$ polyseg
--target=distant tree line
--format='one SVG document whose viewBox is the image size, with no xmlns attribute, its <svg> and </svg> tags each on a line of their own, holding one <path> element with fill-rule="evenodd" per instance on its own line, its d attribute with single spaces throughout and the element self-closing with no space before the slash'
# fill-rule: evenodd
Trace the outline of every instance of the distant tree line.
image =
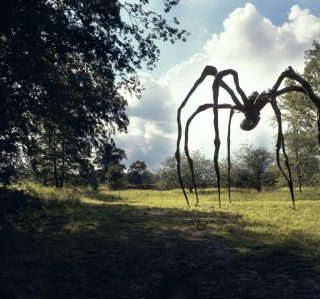
<svg viewBox="0 0 320 299">
<path fill-rule="evenodd" d="M 230 179 L 231 187 L 242 188 L 253 188 L 259 191 L 261 191 L 263 187 L 275 187 L 278 179 L 278 174 L 275 170 L 275 162 L 274 155 L 261 146 L 256 148 L 251 145 L 243 145 L 232 158 L 232 163 Z M 191 157 L 194 162 L 196 186 L 201 188 L 216 187 L 216 178 L 213 161 L 207 158 L 198 151 L 191 152 Z M 157 174 L 158 179 L 160 184 L 173 188 L 180 187 L 176 173 L 176 163 L 174 157 L 171 157 L 163 162 Z M 192 192 L 193 186 L 190 170 L 186 158 L 183 156 L 181 166 L 182 176 L 186 187 Z M 227 160 L 225 159 L 220 163 L 221 181 L 222 187 L 227 187 L 228 183 L 228 169 Z"/>
</svg>

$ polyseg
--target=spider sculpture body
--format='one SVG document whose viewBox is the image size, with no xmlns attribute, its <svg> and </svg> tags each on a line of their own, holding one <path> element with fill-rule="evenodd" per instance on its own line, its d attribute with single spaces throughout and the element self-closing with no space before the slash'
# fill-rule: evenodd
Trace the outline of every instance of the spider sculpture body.
<svg viewBox="0 0 320 299">
<path fill-rule="evenodd" d="M 232 69 L 229 69 L 218 72 L 216 68 L 212 66 L 206 66 L 201 75 L 190 90 L 178 109 L 177 116 L 178 129 L 177 146 L 175 155 L 177 162 L 177 167 L 179 182 L 188 206 L 189 202 L 185 189 L 181 174 L 181 167 L 180 146 L 182 135 L 181 114 L 182 110 L 195 90 L 203 81 L 208 76 L 214 76 L 212 87 L 213 95 L 213 102 L 199 106 L 195 112 L 189 117 L 186 123 L 184 134 L 184 149 L 191 172 L 193 185 L 198 203 L 198 195 L 195 181 L 193 161 L 190 156 L 188 146 L 189 134 L 189 126 L 196 115 L 208 109 L 213 109 L 214 139 L 214 165 L 217 179 L 217 183 L 219 203 L 221 206 L 220 193 L 220 173 L 218 160 L 219 156 L 220 142 L 218 121 L 219 113 L 219 109 L 230 109 L 227 141 L 228 179 L 228 188 L 229 200 L 231 203 L 230 190 L 230 171 L 231 167 L 230 156 L 230 144 L 231 122 L 234 111 L 243 113 L 244 117 L 240 125 L 242 130 L 249 131 L 255 128 L 260 120 L 260 113 L 267 104 L 271 105 L 276 117 L 278 128 L 276 147 L 276 158 L 277 166 L 287 182 L 290 192 L 294 209 L 295 207 L 295 202 L 292 177 L 288 157 L 286 153 L 282 125 L 281 112 L 277 103 L 277 97 L 289 92 L 299 92 L 305 94 L 313 103 L 317 109 L 318 142 L 320 146 L 320 121 L 319 117 L 320 109 L 320 99 L 316 96 L 308 82 L 300 76 L 290 67 L 281 74 L 272 88 L 260 93 L 254 92 L 248 98 L 239 85 L 238 73 Z M 230 96 L 234 105 L 223 103 L 218 103 L 220 88 L 223 88 Z M 235 93 L 223 80 L 227 76 L 232 76 L 238 96 Z M 290 79 L 298 83 L 298 85 L 293 85 L 282 88 L 279 87 L 285 79 Z M 281 149 L 283 154 L 285 170 L 280 162 L 280 153 Z"/>
</svg>

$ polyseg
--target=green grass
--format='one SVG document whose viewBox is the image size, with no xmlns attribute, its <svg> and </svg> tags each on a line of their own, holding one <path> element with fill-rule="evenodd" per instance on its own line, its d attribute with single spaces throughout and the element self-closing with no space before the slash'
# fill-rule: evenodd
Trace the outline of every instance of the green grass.
<svg viewBox="0 0 320 299">
<path fill-rule="evenodd" d="M 320 291 L 320 190 L 313 188 L 304 189 L 302 194 L 297 193 L 296 210 L 292 210 L 292 204 L 287 189 L 259 193 L 248 190 L 232 190 L 232 204 L 228 203 L 227 190 L 222 191 L 222 207 L 218 205 L 216 190 L 200 190 L 200 203 L 196 207 L 194 197 L 191 193 L 191 208 L 187 206 L 180 190 L 162 191 L 148 191 L 134 190 L 112 191 L 103 188 L 98 192 L 78 192 L 74 190 L 59 191 L 30 184 L 21 186 L 44 203 L 37 221 L 38 225 L 29 230 L 19 226 L 0 230 L 0 298 L 7 298 L 275 298 L 317 298 Z"/>
</svg>

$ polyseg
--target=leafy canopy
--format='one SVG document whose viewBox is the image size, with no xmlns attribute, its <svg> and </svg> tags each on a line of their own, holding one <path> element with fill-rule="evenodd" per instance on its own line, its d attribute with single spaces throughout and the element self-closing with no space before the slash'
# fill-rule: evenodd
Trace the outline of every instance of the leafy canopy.
<svg viewBox="0 0 320 299">
<path fill-rule="evenodd" d="M 0 120 L 0 153 L 3 158 L 0 167 L 8 165 L 12 153 L 17 153 L 19 148 L 33 156 L 37 154 L 39 148 L 48 148 L 44 152 L 56 152 L 50 155 L 51 164 L 55 164 L 58 158 L 63 165 L 68 152 L 75 157 L 88 156 L 92 148 L 98 141 L 101 136 L 105 139 L 117 131 L 126 131 L 129 121 L 125 111 L 126 101 L 119 91 L 122 87 L 130 92 L 139 94 L 142 88 L 136 71 L 145 65 L 148 69 L 154 68 L 160 52 L 156 42 L 161 40 L 173 43 L 179 39 L 185 40 L 187 32 L 177 28 L 178 22 L 176 18 L 170 22 L 163 16 L 180 1 L 164 0 L 164 11 L 162 15 L 147 9 L 148 1 L 90 0 L 3 0 L 0 12 L 0 101 L 2 116 Z M 78 163 L 78 159 L 69 159 L 71 163 Z"/>
</svg>

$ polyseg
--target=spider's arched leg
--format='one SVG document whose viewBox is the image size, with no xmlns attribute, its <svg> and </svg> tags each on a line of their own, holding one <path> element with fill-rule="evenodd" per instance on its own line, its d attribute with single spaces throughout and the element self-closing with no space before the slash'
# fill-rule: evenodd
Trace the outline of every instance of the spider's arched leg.
<svg viewBox="0 0 320 299">
<path fill-rule="evenodd" d="M 221 143 L 219 135 L 218 109 L 219 88 L 222 87 L 229 93 L 233 100 L 238 110 L 243 111 L 244 107 L 236 97 L 235 97 L 233 91 L 232 94 L 228 91 L 232 91 L 227 84 L 222 81 L 223 77 L 230 75 L 232 76 L 236 87 L 237 92 L 239 93 L 245 105 L 249 102 L 244 92 L 239 85 L 238 74 L 237 72 L 231 69 L 227 69 L 219 72 L 216 76 L 212 86 L 213 94 L 213 102 L 214 126 L 215 134 L 214 143 L 215 147 L 214 154 L 214 165 L 217 178 L 218 195 L 219 201 L 219 206 L 221 206 L 221 182 L 219 166 L 219 161 L 218 163 L 220 145 Z"/>
<path fill-rule="evenodd" d="M 302 86 L 297 88 L 292 86 L 288 87 L 290 89 L 296 89 L 293 91 L 298 91 L 302 92 L 307 95 L 317 108 L 317 116 L 318 114 L 317 120 L 318 134 L 319 154 L 320 156 L 320 120 L 319 116 L 320 112 L 320 100 L 318 96 L 316 96 L 312 88 L 308 82 L 300 76 L 293 70 L 291 66 L 289 66 L 288 69 L 283 72 L 282 73 L 279 77 L 277 81 L 271 90 L 272 92 L 278 96 L 280 92 L 284 93 L 293 90 L 286 90 L 286 88 L 283 89 L 278 91 L 278 89 L 285 78 L 289 78 L 299 83 Z"/>
<path fill-rule="evenodd" d="M 239 79 L 238 74 L 235 70 L 231 69 L 227 69 L 219 72 L 216 76 L 217 81 L 219 81 L 219 85 L 227 91 L 230 95 L 235 104 L 240 111 L 242 111 L 244 107 L 242 103 L 238 100 L 231 88 L 221 79 L 226 76 L 231 75 L 233 78 L 234 83 L 237 91 L 241 98 L 244 104 L 245 105 L 246 105 L 248 101 L 247 97 L 244 92 L 241 88 L 239 83 Z"/>
<path fill-rule="evenodd" d="M 309 95 L 312 93 L 305 90 L 307 89 L 300 86 L 296 86 L 292 85 L 281 89 L 282 90 L 279 90 L 275 93 L 276 97 L 277 97 L 285 93 L 294 91 L 303 93 L 311 99 Z M 316 104 L 317 110 L 317 130 L 318 128 L 317 136 L 319 148 L 318 150 L 318 154 L 320 157 L 320 100 L 317 96 L 313 94 L 313 98 L 312 102 L 315 104 Z M 304 86 L 308 85 L 308 84 L 305 80 Z M 312 92 L 312 90 L 309 84 L 310 91 L 311 90 Z"/>
<path fill-rule="evenodd" d="M 231 163 L 230 152 L 230 148 L 231 140 L 230 142 L 231 126 L 231 122 L 234 112 L 234 110 L 232 109 L 230 109 L 229 119 L 228 126 L 227 147 L 227 151 L 228 169 L 228 179 L 227 177 L 228 183 L 228 191 L 229 201 L 231 204 L 231 200 L 230 183 L 230 179 Z"/>
<path fill-rule="evenodd" d="M 275 113 L 278 125 L 278 133 L 276 147 L 276 159 L 277 165 L 284 178 L 285 178 L 288 184 L 290 192 L 293 205 L 293 209 L 295 209 L 295 200 L 293 188 L 293 184 L 290 166 L 289 164 L 289 160 L 285 150 L 284 136 L 282 131 L 282 127 L 281 112 L 277 104 L 276 99 L 275 97 L 272 97 L 270 102 L 273 109 Z M 287 168 L 288 176 L 284 171 L 280 163 L 280 151 L 281 147 L 284 156 L 286 168 Z"/>
<path fill-rule="evenodd" d="M 283 72 L 282 73 L 279 77 L 277 81 L 270 91 L 275 92 L 280 92 L 278 90 L 282 82 L 285 78 L 289 78 L 299 83 L 304 91 L 303 91 L 310 99 L 315 105 L 319 111 L 320 109 L 320 99 L 314 94 L 313 90 L 308 82 L 300 76 L 293 70 L 291 66 L 289 66 L 288 69 Z M 296 91 L 300 91 L 302 90 L 298 87 L 299 90 L 294 90 Z M 288 89 L 287 91 L 284 92 L 288 92 Z M 288 87 L 291 88 L 293 87 Z"/>
<path fill-rule="evenodd" d="M 195 82 L 193 86 L 190 90 L 186 97 L 181 104 L 178 109 L 177 116 L 178 132 L 177 141 L 177 145 L 175 155 L 177 163 L 178 180 L 182 190 L 188 206 L 190 206 L 188 199 L 183 182 L 181 175 L 181 166 L 180 145 L 182 132 L 181 119 L 181 112 L 183 108 L 186 104 L 190 97 L 199 85 L 203 82 L 206 77 L 210 75 L 214 76 L 217 74 L 217 70 L 215 67 L 211 66 L 206 66 L 198 80 Z"/>
<path fill-rule="evenodd" d="M 199 203 L 198 196 L 197 187 L 196 187 L 194 171 L 194 165 L 193 160 L 190 155 L 188 146 L 189 136 L 189 128 L 192 121 L 196 115 L 210 108 L 213 108 L 213 104 L 209 103 L 211 104 L 206 104 L 199 106 L 195 112 L 189 117 L 186 123 L 185 134 L 185 141 L 184 148 L 188 163 L 191 174 L 193 187 L 195 191 L 196 196 L 197 204 Z M 231 109 L 235 108 L 235 107 L 228 104 L 219 104 L 217 109 Z"/>
<path fill-rule="evenodd" d="M 195 90 L 202 82 L 208 75 L 217 76 L 217 69 L 212 66 L 206 66 L 202 73 L 200 77 L 195 83 L 178 109 L 177 118 L 178 128 L 177 147 L 175 155 L 177 161 L 177 165 L 178 177 L 181 188 L 188 205 L 189 205 L 188 197 L 187 197 L 181 175 L 181 165 L 180 148 L 181 136 L 182 132 L 181 123 L 181 112 L 183 108 L 192 94 Z M 241 103 L 237 98 L 232 90 L 222 79 L 223 77 L 228 75 L 232 75 L 238 92 L 241 96 L 244 103 L 246 103 L 247 99 L 244 93 L 239 84 L 238 75 L 236 71 L 229 69 L 231 70 L 225 70 L 219 73 L 219 83 L 230 95 L 238 110 L 243 111 L 244 107 Z M 215 166 L 216 172 L 220 179 L 219 167 Z M 215 149 L 215 156 L 218 155 L 219 149 L 217 152 Z M 220 187 L 219 190 L 219 203 L 220 201 Z M 220 180 L 218 180 L 219 184 L 220 186 Z M 217 161 L 215 164 L 217 165 Z"/>
</svg>

